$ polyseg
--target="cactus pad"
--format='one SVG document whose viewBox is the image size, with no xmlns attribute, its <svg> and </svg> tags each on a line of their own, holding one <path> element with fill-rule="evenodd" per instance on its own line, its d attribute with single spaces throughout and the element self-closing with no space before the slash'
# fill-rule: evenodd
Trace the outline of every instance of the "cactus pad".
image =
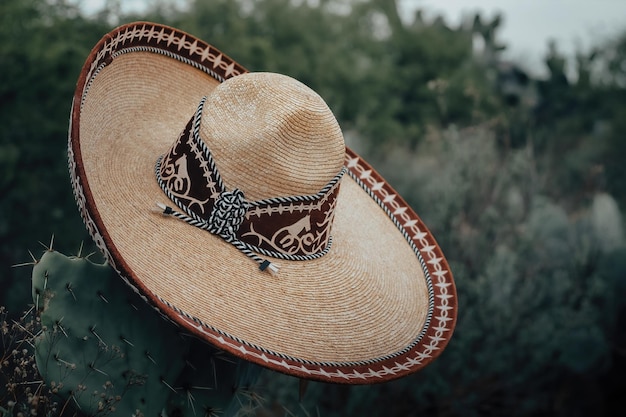
<svg viewBox="0 0 626 417">
<path fill-rule="evenodd" d="M 257 366 L 233 357 L 181 332 L 177 326 L 165 319 L 128 287 L 110 266 L 95 264 L 85 258 L 67 257 L 55 251 L 47 251 L 32 269 L 32 298 L 40 313 L 43 330 L 35 340 L 37 366 L 47 384 L 56 388 L 65 401 L 87 415 L 139 416 L 236 415 L 248 394 L 260 371 Z"/>
</svg>

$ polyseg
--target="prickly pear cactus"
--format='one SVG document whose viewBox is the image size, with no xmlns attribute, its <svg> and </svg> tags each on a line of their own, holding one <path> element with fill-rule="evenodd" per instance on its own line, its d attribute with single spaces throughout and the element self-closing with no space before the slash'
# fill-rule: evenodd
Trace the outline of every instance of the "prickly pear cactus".
<svg viewBox="0 0 626 417">
<path fill-rule="evenodd" d="M 108 265 L 97 265 L 83 258 L 65 256 L 57 252 L 47 251 L 33 268 L 32 283 L 32 298 L 40 314 L 43 330 L 35 341 L 37 366 L 48 386 L 56 390 L 63 399 L 82 413 L 90 415 L 133 416 L 158 416 L 213 415 L 228 416 L 237 415 L 254 397 L 249 390 L 259 374 L 261 368 L 233 357 L 181 332 L 179 328 L 162 317 L 135 294 Z"/>
</svg>

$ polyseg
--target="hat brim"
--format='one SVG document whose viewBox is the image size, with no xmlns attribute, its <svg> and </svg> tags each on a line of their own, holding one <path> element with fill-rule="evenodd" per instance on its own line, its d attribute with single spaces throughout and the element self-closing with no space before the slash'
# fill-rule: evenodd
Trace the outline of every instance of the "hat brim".
<svg viewBox="0 0 626 417">
<path fill-rule="evenodd" d="M 417 215 L 393 189 L 357 154 L 346 148 L 347 173 L 341 185 L 332 232 L 333 246 L 327 255 L 311 261 L 277 261 L 281 268 L 278 277 L 260 271 L 233 246 L 204 231 L 155 212 L 155 203 L 166 199 L 154 176 L 154 163 L 176 140 L 202 96 L 209 94 L 222 80 L 246 72 L 244 68 L 212 46 L 180 30 L 152 23 L 139 22 L 121 26 L 102 38 L 90 54 L 80 75 L 73 102 L 69 142 L 70 173 L 77 203 L 88 230 L 107 259 L 124 280 L 164 314 L 187 331 L 232 354 L 275 370 L 308 379 L 355 384 L 382 382 L 418 371 L 438 356 L 451 338 L 456 321 L 457 299 L 452 273 L 435 239 Z"/>
</svg>

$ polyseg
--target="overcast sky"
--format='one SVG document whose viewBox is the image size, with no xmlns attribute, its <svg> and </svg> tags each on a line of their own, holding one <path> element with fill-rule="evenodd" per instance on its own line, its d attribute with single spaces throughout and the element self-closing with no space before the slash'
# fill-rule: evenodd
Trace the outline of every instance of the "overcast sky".
<svg viewBox="0 0 626 417">
<path fill-rule="evenodd" d="M 586 50 L 592 44 L 626 29 L 626 0 L 398 0 L 402 7 L 406 12 L 420 8 L 435 13 L 442 13 L 449 24 L 458 24 L 463 15 L 472 14 L 478 10 L 486 17 L 492 17 L 498 11 L 502 12 L 505 21 L 500 33 L 502 40 L 510 47 L 509 56 L 536 66 L 547 49 L 548 39 L 556 39 L 559 49 L 569 54 L 573 53 L 579 45 Z"/>
</svg>

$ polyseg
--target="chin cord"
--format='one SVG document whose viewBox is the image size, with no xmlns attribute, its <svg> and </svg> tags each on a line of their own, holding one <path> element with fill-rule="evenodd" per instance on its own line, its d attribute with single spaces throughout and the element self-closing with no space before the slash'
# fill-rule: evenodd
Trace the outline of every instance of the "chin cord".
<svg viewBox="0 0 626 417">
<path fill-rule="evenodd" d="M 278 274 L 279 266 L 259 256 L 251 250 L 242 242 L 234 238 L 234 234 L 228 232 L 232 229 L 227 228 L 218 231 L 212 223 L 198 217 L 194 218 L 176 210 L 169 206 L 157 202 L 156 205 L 160 208 L 163 215 L 172 216 L 189 224 L 210 232 L 220 237 L 227 242 L 234 246 L 240 251 L 259 264 L 259 269 L 262 271 L 266 271 L 274 275 Z"/>
</svg>

